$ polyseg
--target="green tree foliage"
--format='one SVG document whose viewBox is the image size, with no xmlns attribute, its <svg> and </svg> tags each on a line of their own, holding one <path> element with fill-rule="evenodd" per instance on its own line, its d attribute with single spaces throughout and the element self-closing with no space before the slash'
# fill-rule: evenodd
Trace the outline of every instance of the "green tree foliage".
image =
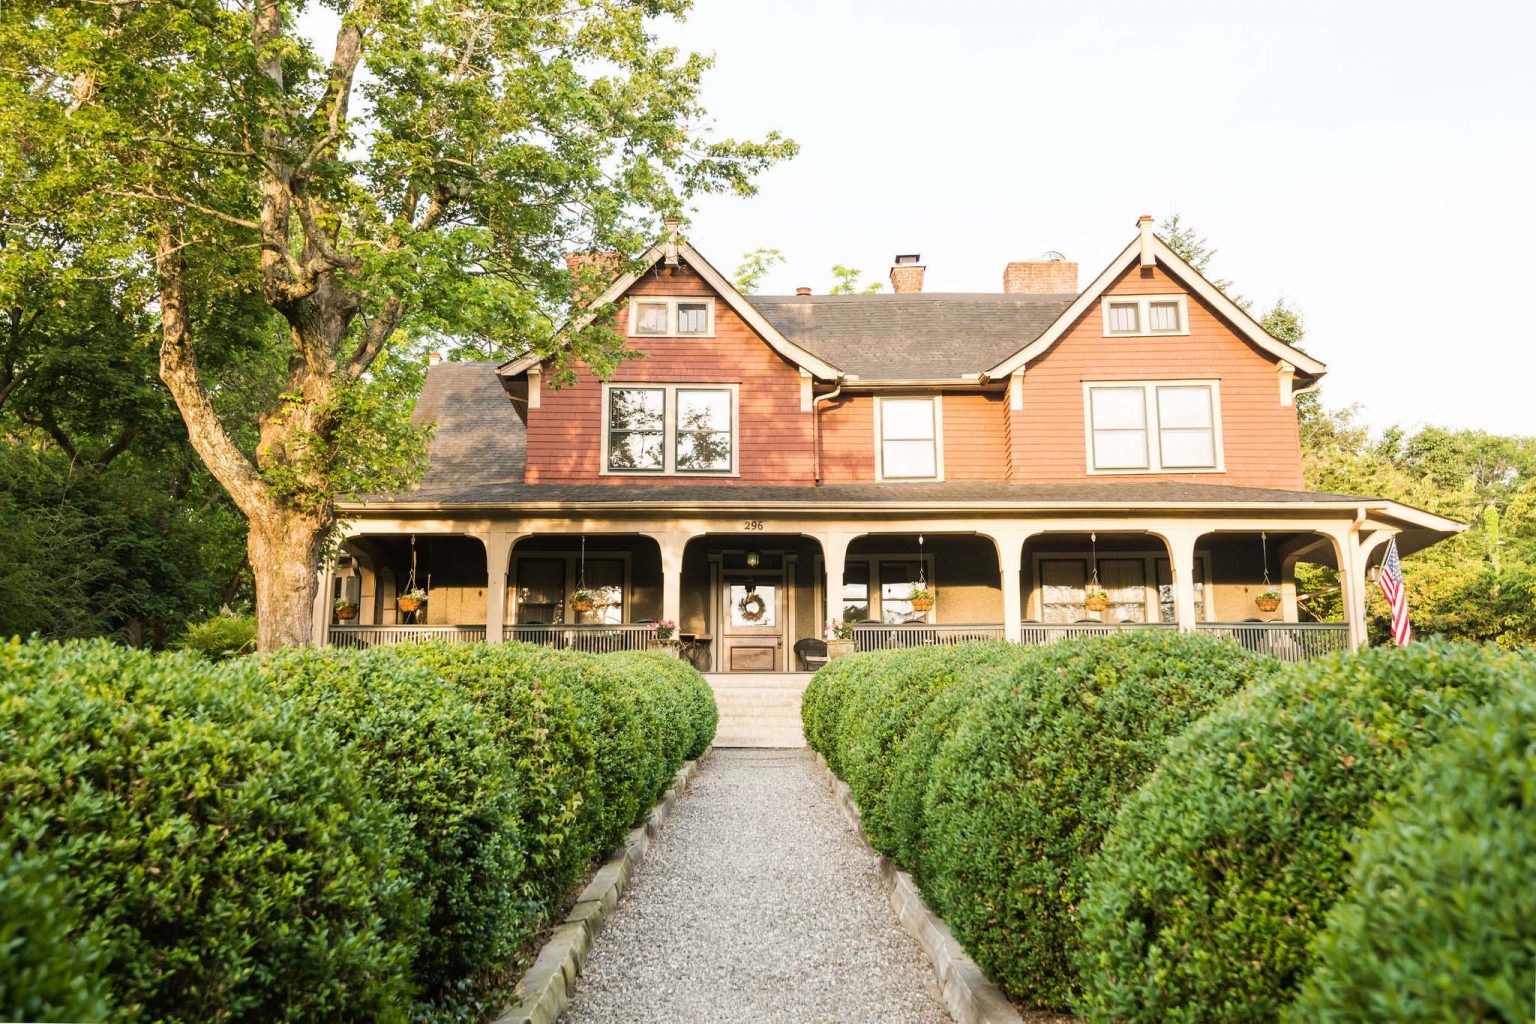
<svg viewBox="0 0 1536 1024">
<path fill-rule="evenodd" d="M 786 259 L 782 252 L 775 248 L 760 247 L 743 255 L 742 262 L 737 268 L 733 277 L 734 284 L 738 291 L 744 294 L 755 293 L 766 276 L 773 266 L 784 263 Z"/>
<path fill-rule="evenodd" d="M 755 173 L 795 149 L 778 135 L 749 143 L 702 135 L 698 84 L 710 61 L 657 44 L 648 20 L 685 13 L 686 0 L 392 0 L 307 4 L 302 0 L 120 4 L 16 0 L 0 25 L 9 72 L 0 79 L 0 131 L 8 163 L 22 169 L 6 182 L 12 219 L 25 226 L 21 263 L 46 267 L 56 234 L 92 255 L 142 268 L 158 314 L 159 375 L 177 402 L 193 446 L 250 524 L 248 543 L 262 647 L 308 641 L 316 567 L 328 542 L 338 492 L 394 490 L 409 484 L 420 468 L 425 439 L 408 425 L 409 406 L 373 371 L 397 337 L 476 336 L 610 368 L 622 344 L 603 323 L 561 332 L 575 287 L 560 258 L 567 251 L 639 252 L 662 214 L 677 214 L 695 194 L 722 191 L 750 194 Z M 222 406 L 217 367 L 234 347 L 266 371 L 246 393 L 253 416 L 235 422 Z M 300 14 L 323 6 L 342 16 L 334 42 L 322 50 L 298 31 Z M 240 423 L 255 424 L 254 443 L 241 444 Z"/>
<path fill-rule="evenodd" d="M 830 269 L 835 281 L 828 294 L 872 294 L 880 292 L 884 285 L 878 281 L 864 284 L 860 281 L 862 270 L 837 264 Z"/>
</svg>

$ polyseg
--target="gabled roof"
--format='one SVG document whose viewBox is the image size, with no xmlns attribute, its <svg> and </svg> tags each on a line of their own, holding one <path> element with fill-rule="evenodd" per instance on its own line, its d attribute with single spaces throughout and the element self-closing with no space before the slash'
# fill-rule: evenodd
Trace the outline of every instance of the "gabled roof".
<svg viewBox="0 0 1536 1024">
<path fill-rule="evenodd" d="M 1292 365 L 1299 375 L 1315 380 L 1326 373 L 1326 365 L 1296 348 L 1273 337 L 1245 310 L 1226 295 L 1150 230 L 1143 230 L 1076 299 L 1048 329 L 1009 356 L 983 372 L 984 379 L 999 379 L 1023 368 L 1049 350 L 1083 314 L 1093 307 L 1113 283 L 1135 262 L 1150 266 L 1154 259 L 1230 321 L 1240 334 L 1261 350 Z"/>
<path fill-rule="evenodd" d="M 717 270 L 683 239 L 672 237 L 656 244 L 641 258 L 639 269 L 620 275 L 588 308 L 596 309 L 617 301 L 648 271 L 659 262 L 679 258 L 702 277 L 721 298 L 778 353 L 794 365 L 819 379 L 834 380 L 843 376 L 843 370 L 787 338 L 768 320 Z M 498 372 L 505 376 L 514 376 L 532 369 L 545 359 L 536 353 L 527 353 L 503 364 Z M 588 313 L 578 321 L 578 327 L 588 325 L 596 314 Z"/>
<path fill-rule="evenodd" d="M 835 365 L 860 382 L 950 380 L 976 382 L 980 371 L 1004 359 L 1049 328 L 1072 303 L 1076 294 L 929 293 L 792 296 L 751 295 L 746 298 L 785 337 Z"/>
</svg>

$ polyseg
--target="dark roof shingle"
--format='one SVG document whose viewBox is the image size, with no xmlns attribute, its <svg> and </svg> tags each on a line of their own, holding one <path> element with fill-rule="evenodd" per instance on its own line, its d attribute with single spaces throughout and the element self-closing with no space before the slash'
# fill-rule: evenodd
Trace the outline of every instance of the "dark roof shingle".
<svg viewBox="0 0 1536 1024">
<path fill-rule="evenodd" d="M 747 300 L 786 338 L 862 381 L 959 379 L 989 369 L 1038 338 L 1076 298 L 1073 294 L 914 293 L 906 294 L 790 296 L 748 295 Z"/>
</svg>

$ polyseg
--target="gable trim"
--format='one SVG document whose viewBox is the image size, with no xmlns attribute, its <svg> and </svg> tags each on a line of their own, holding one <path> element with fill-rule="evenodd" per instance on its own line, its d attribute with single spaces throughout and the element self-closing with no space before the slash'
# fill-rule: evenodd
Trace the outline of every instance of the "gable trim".
<svg viewBox="0 0 1536 1024">
<path fill-rule="evenodd" d="M 776 352 L 799 369 L 808 372 L 816 379 L 835 381 L 844 377 L 841 370 L 786 338 L 722 275 L 686 241 L 669 239 L 651 248 L 641 259 L 639 269 L 621 275 L 588 307 L 595 309 L 616 302 L 657 263 L 666 258 L 671 262 L 680 257 Z M 497 371 L 501 376 L 516 376 L 544 363 L 545 357 L 536 353 L 527 353 L 503 364 Z M 577 328 L 588 326 L 597 315 L 589 311 L 576 321 Z"/>
<path fill-rule="evenodd" d="M 1278 360 L 1290 363 L 1296 370 L 1315 380 L 1327 372 L 1326 364 L 1273 337 L 1245 310 L 1230 299 L 1157 236 L 1143 230 L 1039 337 L 1007 359 L 981 374 L 984 381 L 1003 378 L 1021 369 L 1050 350 L 1082 315 L 1103 299 L 1111 285 L 1134 263 L 1146 264 L 1150 256 L 1161 263 L 1193 292 L 1233 323 L 1244 338 Z"/>
</svg>

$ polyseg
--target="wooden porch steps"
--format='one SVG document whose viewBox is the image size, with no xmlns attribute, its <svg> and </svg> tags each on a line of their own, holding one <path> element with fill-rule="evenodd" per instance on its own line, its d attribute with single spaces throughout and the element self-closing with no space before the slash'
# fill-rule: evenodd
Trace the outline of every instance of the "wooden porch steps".
<svg viewBox="0 0 1536 1024">
<path fill-rule="evenodd" d="M 811 677 L 811 673 L 709 673 L 705 675 L 713 690 L 721 714 L 714 745 L 719 747 L 797 748 L 805 746 L 801 722 L 801 697 Z"/>
</svg>

